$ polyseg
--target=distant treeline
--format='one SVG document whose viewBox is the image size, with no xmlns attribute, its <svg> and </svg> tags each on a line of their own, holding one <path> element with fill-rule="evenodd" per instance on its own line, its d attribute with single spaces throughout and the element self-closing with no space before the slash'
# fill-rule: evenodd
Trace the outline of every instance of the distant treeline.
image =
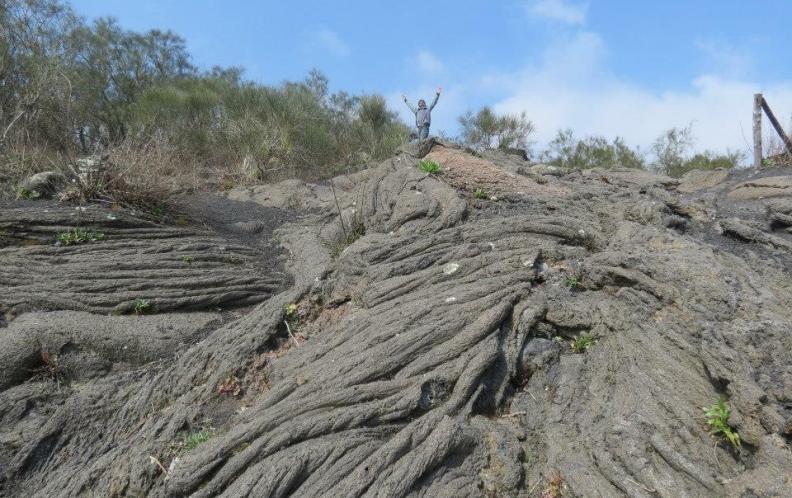
<svg viewBox="0 0 792 498">
<path fill-rule="evenodd" d="M 580 139 L 576 138 L 572 130 L 560 130 L 544 150 L 535 155 L 533 159 L 565 169 L 584 169 L 597 167 L 610 168 L 617 167 L 646 169 L 677 177 L 693 169 L 734 168 L 745 158 L 742 152 L 713 153 L 708 151 L 692 153 L 695 142 L 691 125 L 684 128 L 672 128 L 660 135 L 646 152 L 627 146 L 621 138 L 610 140 L 601 136 L 591 136 Z M 487 106 L 475 113 L 469 112 L 459 118 L 462 131 L 460 138 L 461 143 L 479 150 L 491 148 L 514 148 L 525 149 L 531 156 L 531 136 L 535 128 L 525 113 L 518 115 L 497 115 Z"/>
<path fill-rule="evenodd" d="M 354 166 L 389 157 L 409 136 L 411 127 L 400 121 L 381 95 L 351 95 L 345 92 L 329 93 L 327 78 L 315 70 L 303 81 L 270 86 L 244 80 L 242 68 L 215 68 L 205 72 L 192 65 L 183 39 L 172 32 L 156 30 L 140 33 L 125 30 L 109 17 L 86 23 L 62 0 L 0 0 L 0 181 L 13 181 L 30 172 L 61 167 L 80 155 L 101 152 L 127 167 L 126 176 L 163 176 L 224 184 L 297 176 L 305 178 L 327 177 Z M 565 168 L 609 167 L 618 166 L 655 169 L 676 176 L 691 168 L 731 167 L 739 162 L 739 154 L 688 154 L 693 141 L 689 128 L 668 130 L 646 154 L 625 145 L 620 139 L 610 141 L 602 137 L 575 138 L 571 131 L 562 131 L 536 159 Z M 502 147 L 531 149 L 533 125 L 526 115 L 497 115 L 487 107 L 460 116 L 460 142 L 477 149 Z"/>
<path fill-rule="evenodd" d="M 67 3 L 57 0 L 6 0 L 0 3 L 0 141 L 4 176 L 42 167 L 39 163 L 63 160 L 91 152 L 121 150 L 128 154 L 137 149 L 172 165 L 196 165 L 249 176 L 285 175 L 318 176 L 331 174 L 341 165 L 388 157 L 408 136 L 409 130 L 388 108 L 380 95 L 350 95 L 344 92 L 329 94 L 327 78 L 314 71 L 304 81 L 268 86 L 244 80 L 241 68 L 217 68 L 202 72 L 192 65 L 183 39 L 170 31 L 130 32 L 119 27 L 113 19 L 98 19 L 90 25 L 76 15 Z"/>
</svg>

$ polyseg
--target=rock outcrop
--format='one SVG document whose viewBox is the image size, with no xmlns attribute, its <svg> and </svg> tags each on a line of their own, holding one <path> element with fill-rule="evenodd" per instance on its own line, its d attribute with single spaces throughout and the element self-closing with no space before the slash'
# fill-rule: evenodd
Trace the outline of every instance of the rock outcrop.
<svg viewBox="0 0 792 498">
<path fill-rule="evenodd" d="M 231 191 L 229 197 L 302 213 L 275 231 L 291 280 L 277 275 L 274 253 L 264 253 L 251 236 L 233 246 L 221 231 L 159 225 L 127 215 L 106 225 L 107 211 L 90 207 L 83 226 L 106 232 L 108 240 L 69 248 L 51 245 L 51 237 L 64 225 L 65 208 L 3 210 L 1 256 L 17 269 L 4 274 L 0 309 L 21 315 L 0 331 L 0 348 L 18 344 L 0 357 L 0 490 L 11 496 L 539 496 L 552 480 L 569 496 L 788 496 L 792 466 L 792 294 L 789 281 L 792 258 L 792 207 L 782 199 L 750 199 L 737 209 L 728 195 L 743 177 L 687 189 L 688 183 L 633 170 L 596 170 L 535 178 L 501 170 L 496 162 L 438 143 L 427 154 L 441 164 L 443 175 L 428 175 L 415 168 L 423 151 L 405 151 L 377 167 L 320 186 L 295 183 Z M 89 315 L 118 310 L 143 288 L 182 326 L 163 336 L 156 347 L 119 351 L 136 333 L 127 320 L 156 318 Z M 703 409 L 723 398 L 732 410 L 729 422 L 743 442 L 736 448 L 708 430 Z M 236 292 L 228 302 L 259 303 L 231 318 L 205 312 L 182 321 L 184 309 L 204 308 Z M 98 365 L 82 379 L 58 367 L 58 357 Z M 207 258 L 199 265 L 180 262 L 200 244 Z M 264 262 L 225 266 L 225 253 Z M 140 320 L 140 341 L 156 333 L 156 325 Z M 82 314 L 47 315 L 37 309 L 76 309 Z M 475 188 L 487 188 L 498 200 L 475 198 Z M 92 324 L 83 331 L 63 325 L 75 319 Z M 75 278 L 78 262 L 92 279 Z M 38 375 L 18 375 L 18 370 L 40 367 Z M 47 286 L 64 278 L 70 285 Z"/>
</svg>

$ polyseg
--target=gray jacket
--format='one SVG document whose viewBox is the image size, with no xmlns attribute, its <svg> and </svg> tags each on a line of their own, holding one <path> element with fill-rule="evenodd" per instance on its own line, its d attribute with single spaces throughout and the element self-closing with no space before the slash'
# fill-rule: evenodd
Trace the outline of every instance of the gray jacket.
<svg viewBox="0 0 792 498">
<path fill-rule="evenodd" d="M 436 105 L 438 101 L 440 95 L 438 92 L 435 97 L 431 103 L 428 108 L 417 108 L 411 104 L 407 101 L 404 101 L 410 109 L 416 116 L 416 126 L 420 128 L 425 125 L 431 125 L 431 111 Z"/>
</svg>

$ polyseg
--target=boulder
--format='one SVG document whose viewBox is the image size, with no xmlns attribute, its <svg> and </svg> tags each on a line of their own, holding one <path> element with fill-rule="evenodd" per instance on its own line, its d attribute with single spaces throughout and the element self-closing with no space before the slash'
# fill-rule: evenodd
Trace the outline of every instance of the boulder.
<svg viewBox="0 0 792 498">
<path fill-rule="evenodd" d="M 753 200 L 771 197 L 792 196 L 792 175 L 790 176 L 777 176 L 753 179 L 736 185 L 727 196 L 730 200 Z"/>
<path fill-rule="evenodd" d="M 722 183 L 728 178 L 729 174 L 728 170 L 721 168 L 713 170 L 693 170 L 688 172 L 682 176 L 680 185 L 678 185 L 677 190 L 684 193 L 689 193 L 707 189 L 714 187 Z"/>
</svg>

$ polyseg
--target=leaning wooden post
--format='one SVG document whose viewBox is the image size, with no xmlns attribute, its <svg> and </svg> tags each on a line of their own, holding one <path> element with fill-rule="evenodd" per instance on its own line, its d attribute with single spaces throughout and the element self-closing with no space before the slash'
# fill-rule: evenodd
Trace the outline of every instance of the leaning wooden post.
<svg viewBox="0 0 792 498">
<path fill-rule="evenodd" d="M 762 165 L 762 133 L 761 129 L 763 96 L 760 92 L 754 95 L 753 120 L 753 131 L 754 153 L 754 168 L 758 170 Z"/>
</svg>

